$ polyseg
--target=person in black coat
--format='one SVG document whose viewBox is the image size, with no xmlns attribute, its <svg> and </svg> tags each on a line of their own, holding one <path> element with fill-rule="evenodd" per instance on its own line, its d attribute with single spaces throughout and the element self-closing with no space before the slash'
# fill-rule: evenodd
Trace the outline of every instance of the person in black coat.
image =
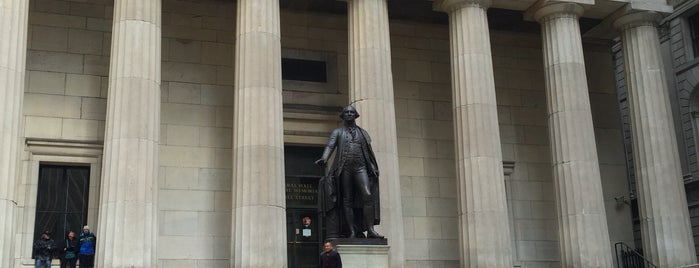
<svg viewBox="0 0 699 268">
<path fill-rule="evenodd" d="M 335 251 L 331 242 L 326 242 L 324 245 L 324 251 L 321 253 L 320 258 L 320 267 L 323 268 L 342 268 L 342 263 L 340 255 Z"/>
<path fill-rule="evenodd" d="M 76 264 L 78 259 L 78 254 L 80 247 L 80 243 L 79 239 L 75 238 L 75 234 L 73 231 L 69 231 L 62 245 L 57 246 L 62 247 L 61 262 L 61 268 L 76 268 Z"/>
<path fill-rule="evenodd" d="M 36 263 L 36 267 L 39 268 L 43 267 L 50 268 L 51 266 L 51 261 L 56 247 L 54 241 L 50 237 L 50 231 L 44 231 L 39 239 L 36 240 L 33 245 L 35 254 Z"/>
</svg>

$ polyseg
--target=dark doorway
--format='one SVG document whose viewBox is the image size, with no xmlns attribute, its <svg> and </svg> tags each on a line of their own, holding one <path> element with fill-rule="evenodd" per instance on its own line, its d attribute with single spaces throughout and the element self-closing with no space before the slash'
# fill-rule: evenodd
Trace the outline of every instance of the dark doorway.
<svg viewBox="0 0 699 268">
<path fill-rule="evenodd" d="M 318 203 L 317 196 L 318 182 L 324 172 L 313 163 L 321 156 L 323 148 L 319 147 L 285 146 L 286 201 L 287 210 L 287 240 L 288 268 L 313 268 L 318 267 L 321 248 L 323 227 L 322 219 L 318 218 Z"/>
<path fill-rule="evenodd" d="M 72 230 L 78 235 L 87 221 L 89 178 L 90 171 L 89 167 L 79 166 L 47 165 L 42 164 L 39 168 L 39 175 L 37 193 L 36 212 L 34 234 L 36 236 L 46 230 L 51 231 L 53 241 L 61 241 L 65 236 L 67 231 Z"/>
</svg>

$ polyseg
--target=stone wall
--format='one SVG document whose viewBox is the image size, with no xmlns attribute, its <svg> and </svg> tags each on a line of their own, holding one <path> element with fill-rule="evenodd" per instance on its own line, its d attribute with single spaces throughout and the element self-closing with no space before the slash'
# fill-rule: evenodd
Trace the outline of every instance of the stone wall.
<svg viewBox="0 0 699 268">
<path fill-rule="evenodd" d="M 220 2 L 205 2 L 163 1 L 162 93 L 159 199 L 160 208 L 158 252 L 159 264 L 163 267 L 226 267 L 230 254 L 231 214 L 232 118 L 235 15 L 234 6 Z"/>
<path fill-rule="evenodd" d="M 451 102 L 448 31 L 446 26 L 416 24 L 405 22 L 395 22 L 391 24 L 394 86 L 398 137 L 398 146 L 404 221 L 406 257 L 406 267 L 458 267 L 459 263 L 456 188 L 454 160 L 454 149 Z"/>
<path fill-rule="evenodd" d="M 694 45 L 691 36 L 690 27 L 687 20 L 688 17 L 697 14 L 697 4 L 687 1 L 673 15 L 673 19 L 667 21 L 661 28 L 661 33 L 665 33 L 661 39 L 661 45 L 663 49 L 668 77 L 672 107 L 681 158 L 687 196 L 691 223 L 694 236 L 695 248 L 699 249 L 699 205 L 697 201 L 699 197 L 698 187 L 699 183 L 699 157 L 697 153 L 697 140 L 699 133 L 699 93 L 696 89 L 699 85 L 699 59 L 694 51 Z"/>
<path fill-rule="evenodd" d="M 26 137 L 75 140 L 101 140 L 103 135 L 106 102 L 107 78 L 109 70 L 109 60 L 111 21 L 112 10 L 110 1 L 92 1 L 88 3 L 57 1 L 31 1 L 29 39 L 29 49 L 27 57 L 28 82 L 26 90 L 24 111 L 25 117 L 25 133 Z"/>
<path fill-rule="evenodd" d="M 97 225 L 97 209 L 99 201 L 101 162 L 101 151 L 104 135 L 111 32 L 112 0 L 80 1 L 31 0 L 30 4 L 26 84 L 23 111 L 23 135 L 27 140 L 27 147 L 22 157 L 21 178 L 18 187 L 18 221 L 15 229 L 18 249 L 15 253 L 15 267 L 34 266 L 31 256 L 32 242 L 36 237 L 34 229 L 39 163 L 90 165 L 90 177 L 87 224 L 93 227 Z"/>
<path fill-rule="evenodd" d="M 694 130 L 696 126 L 692 113 L 697 107 L 696 100 L 692 100 L 694 89 L 699 78 L 699 69 L 697 66 L 698 62 L 694 54 L 689 34 L 689 27 L 685 17 L 681 16 L 672 20 L 665 24 L 662 28 L 667 34 L 662 43 L 667 60 L 668 66 L 665 67 L 669 70 L 668 81 L 675 90 L 671 90 L 671 98 L 678 136 L 678 143 L 682 161 L 683 173 L 695 176 L 699 175 L 699 165 L 697 161 L 697 151 L 695 137 L 697 132 Z"/>
<path fill-rule="evenodd" d="M 236 12 L 234 3 L 221 1 L 185 1 L 163 0 L 162 94 L 159 196 L 159 266 L 164 267 L 227 267 L 230 255 L 231 165 L 234 41 Z M 459 267 L 458 232 L 451 101 L 448 33 L 446 25 L 431 25 L 395 20 L 391 25 L 394 76 L 407 267 Z M 31 4 L 27 85 L 24 108 L 24 136 L 29 139 L 73 140 L 82 143 L 101 143 L 103 138 L 111 30 L 112 0 L 33 0 Z M 493 32 L 491 36 L 504 161 L 514 161 L 514 170 L 507 180 L 517 264 L 526 267 L 556 267 L 559 260 L 554 194 L 551 170 L 540 38 L 537 34 Z M 627 191 L 622 139 L 615 99 L 613 68 L 608 46 L 591 44 L 585 48 L 595 128 L 611 240 L 632 241 L 629 207 L 617 206 L 613 198 Z M 284 105 L 296 107 L 339 107 L 347 103 L 347 17 L 342 15 L 282 11 L 281 17 L 283 53 L 331 55 L 336 65 L 329 68 L 337 81 L 322 92 L 315 90 L 284 90 Z M 285 110 L 285 129 L 287 137 L 300 135 L 302 129 L 317 136 L 293 142 L 315 146 L 322 145 L 330 129 L 340 122 L 333 112 Z M 26 202 L 19 225 L 33 226 L 31 176 L 34 165 L 25 164 L 27 181 L 19 187 Z M 100 175 L 96 171 L 92 183 L 90 206 L 96 207 Z M 23 256 L 16 256 L 26 261 L 26 250 L 31 248 L 31 233 L 22 239 Z M 96 226 L 96 213 L 91 212 L 89 224 Z"/>
</svg>

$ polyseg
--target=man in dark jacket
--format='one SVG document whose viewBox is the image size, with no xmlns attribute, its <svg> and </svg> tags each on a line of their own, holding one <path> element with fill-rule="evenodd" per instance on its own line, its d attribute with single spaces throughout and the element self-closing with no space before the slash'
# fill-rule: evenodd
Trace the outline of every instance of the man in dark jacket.
<svg viewBox="0 0 699 268">
<path fill-rule="evenodd" d="M 335 251 L 331 242 L 326 242 L 324 245 L 324 250 L 321 254 L 320 259 L 320 268 L 342 268 L 342 263 L 340 255 Z"/>
<path fill-rule="evenodd" d="M 35 255 L 36 263 L 36 267 L 40 268 L 44 267 L 49 268 L 51 267 L 51 262 L 55 248 L 54 241 L 50 237 L 50 231 L 44 231 L 39 239 L 36 240 L 34 244 Z"/>
</svg>

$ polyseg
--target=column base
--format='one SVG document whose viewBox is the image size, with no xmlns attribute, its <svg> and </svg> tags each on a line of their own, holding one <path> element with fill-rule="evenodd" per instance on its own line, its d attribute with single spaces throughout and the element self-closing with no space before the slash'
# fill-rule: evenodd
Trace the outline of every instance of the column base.
<svg viewBox="0 0 699 268">
<path fill-rule="evenodd" d="M 337 244 L 336 249 L 342 258 L 342 266 L 345 268 L 388 268 L 389 264 L 388 253 L 391 246 L 385 245 L 359 245 Z"/>
</svg>

